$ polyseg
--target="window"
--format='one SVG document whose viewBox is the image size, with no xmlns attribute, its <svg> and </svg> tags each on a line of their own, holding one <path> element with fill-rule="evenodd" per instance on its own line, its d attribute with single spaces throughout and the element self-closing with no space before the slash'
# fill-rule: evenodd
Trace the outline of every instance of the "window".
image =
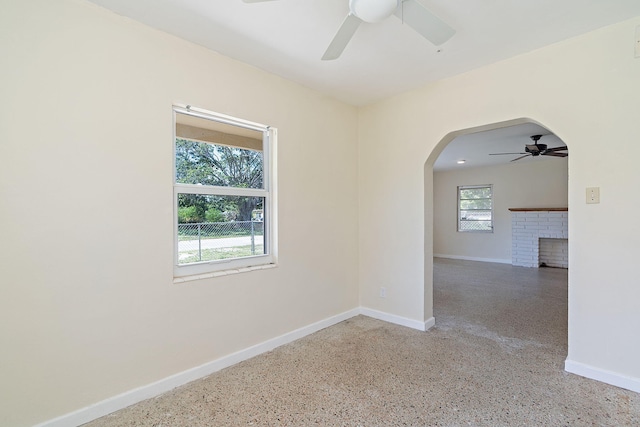
<svg viewBox="0 0 640 427">
<path fill-rule="evenodd" d="M 493 232 L 492 213 L 492 185 L 479 185 L 477 186 L 458 186 L 458 232 Z"/>
<path fill-rule="evenodd" d="M 174 273 L 176 277 L 273 263 L 272 170 L 271 153 L 276 131 L 270 127 L 186 106 L 174 108 L 174 214 L 175 264 Z"/>
</svg>

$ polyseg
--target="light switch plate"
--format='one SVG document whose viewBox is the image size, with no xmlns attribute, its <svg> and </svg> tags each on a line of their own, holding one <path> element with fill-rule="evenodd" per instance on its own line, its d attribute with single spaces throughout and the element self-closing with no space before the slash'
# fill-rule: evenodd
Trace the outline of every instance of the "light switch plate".
<svg viewBox="0 0 640 427">
<path fill-rule="evenodd" d="M 586 203 L 589 204 L 596 204 L 600 203 L 600 191 L 599 187 L 591 187 L 586 189 Z"/>
</svg>

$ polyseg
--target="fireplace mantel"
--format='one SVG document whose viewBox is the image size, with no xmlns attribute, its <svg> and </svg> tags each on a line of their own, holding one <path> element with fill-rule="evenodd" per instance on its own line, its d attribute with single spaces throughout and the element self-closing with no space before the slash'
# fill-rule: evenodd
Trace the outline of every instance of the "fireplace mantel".
<svg viewBox="0 0 640 427">
<path fill-rule="evenodd" d="M 516 212 L 520 212 L 539 211 L 559 211 L 563 212 L 568 211 L 568 207 L 557 207 L 553 208 L 509 208 L 509 211 Z"/>
</svg>

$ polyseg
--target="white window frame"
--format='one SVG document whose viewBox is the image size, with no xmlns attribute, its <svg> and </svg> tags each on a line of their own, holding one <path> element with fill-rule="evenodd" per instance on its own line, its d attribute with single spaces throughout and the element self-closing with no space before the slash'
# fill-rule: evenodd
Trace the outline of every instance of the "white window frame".
<svg viewBox="0 0 640 427">
<path fill-rule="evenodd" d="M 179 278 L 231 270 L 246 269 L 250 270 L 254 267 L 276 264 L 276 241 L 275 178 L 275 148 L 277 136 L 277 129 L 269 126 L 189 106 L 173 105 L 173 126 L 172 135 L 173 157 L 173 211 L 174 267 L 174 277 Z M 176 162 L 176 114 L 182 114 L 262 132 L 263 136 L 263 188 L 245 188 L 187 184 L 177 183 Z M 178 194 L 197 194 L 231 196 L 258 197 L 264 198 L 263 214 L 265 223 L 264 236 L 264 246 L 265 254 L 246 257 L 207 261 L 180 265 L 178 249 Z"/>
<path fill-rule="evenodd" d="M 494 199 L 493 184 L 487 184 L 485 185 L 462 185 L 457 187 L 457 217 L 456 228 L 458 232 L 465 233 L 493 233 L 494 229 Z M 471 230 L 461 229 L 460 225 L 463 220 L 461 217 L 461 191 L 471 189 L 481 189 L 484 188 L 489 188 L 491 193 L 491 198 L 490 196 L 491 203 L 490 216 L 491 214 L 490 223 L 490 230 Z"/>
</svg>

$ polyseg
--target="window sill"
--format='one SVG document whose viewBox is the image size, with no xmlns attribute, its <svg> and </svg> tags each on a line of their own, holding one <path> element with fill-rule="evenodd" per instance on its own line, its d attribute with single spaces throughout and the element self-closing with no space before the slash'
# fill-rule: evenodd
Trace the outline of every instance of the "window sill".
<svg viewBox="0 0 640 427">
<path fill-rule="evenodd" d="M 277 267 L 277 265 L 273 263 L 271 264 L 266 264 L 248 267 L 233 269 L 223 270 L 207 273 L 200 274 L 181 277 L 174 277 L 173 282 L 175 284 L 185 283 L 197 280 L 206 279 L 225 276 L 243 273 L 260 270 L 272 269 Z"/>
</svg>

